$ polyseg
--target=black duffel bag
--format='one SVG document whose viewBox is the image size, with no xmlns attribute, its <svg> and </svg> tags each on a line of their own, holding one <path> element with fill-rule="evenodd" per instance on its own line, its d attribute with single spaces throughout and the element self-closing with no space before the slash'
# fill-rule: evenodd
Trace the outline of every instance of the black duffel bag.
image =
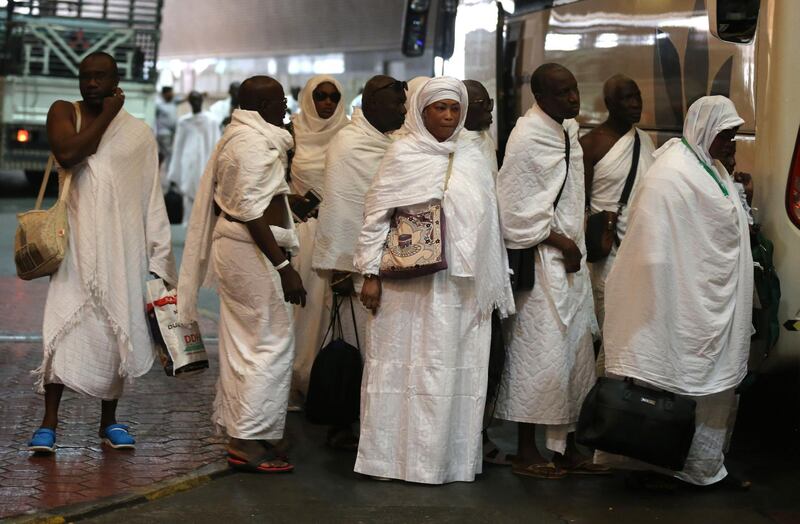
<svg viewBox="0 0 800 524">
<path fill-rule="evenodd" d="M 343 302 L 349 299 L 356 339 L 356 344 L 360 346 L 356 323 L 352 296 L 334 294 L 332 307 L 331 322 L 323 340 L 323 345 L 330 332 L 332 341 L 320 350 L 314 361 L 310 374 L 308 392 L 306 397 L 305 410 L 307 418 L 312 423 L 342 427 L 358 421 L 360 408 L 360 393 L 363 365 L 359 348 L 345 342 L 342 331 L 342 325 L 339 311 Z"/>
<path fill-rule="evenodd" d="M 631 379 L 620 379 L 600 377 L 587 396 L 582 407 L 576 431 L 576 440 L 579 444 L 592 448 L 633 458 L 678 472 L 683 469 L 695 431 L 695 401 L 672 393 L 635 384 Z"/>
</svg>

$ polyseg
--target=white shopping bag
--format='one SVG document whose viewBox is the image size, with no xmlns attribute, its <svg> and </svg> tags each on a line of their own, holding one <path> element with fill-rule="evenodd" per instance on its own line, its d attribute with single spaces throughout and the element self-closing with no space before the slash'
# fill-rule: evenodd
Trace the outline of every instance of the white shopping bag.
<svg viewBox="0 0 800 524">
<path fill-rule="evenodd" d="M 209 367 L 207 355 L 197 322 L 185 323 L 178 323 L 177 300 L 177 293 L 175 289 L 168 290 L 162 279 L 156 278 L 146 282 L 147 302 L 147 315 L 157 354 L 164 368 L 167 375 L 182 377 L 199 373 L 203 371 Z"/>
</svg>

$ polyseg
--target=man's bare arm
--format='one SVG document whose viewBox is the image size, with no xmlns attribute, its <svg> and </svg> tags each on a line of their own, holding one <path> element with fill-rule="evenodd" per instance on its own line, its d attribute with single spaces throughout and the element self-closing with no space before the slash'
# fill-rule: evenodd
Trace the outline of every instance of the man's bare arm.
<svg viewBox="0 0 800 524">
<path fill-rule="evenodd" d="M 47 119 L 47 131 L 49 143 L 52 151 L 61 166 L 68 168 L 75 166 L 97 151 L 101 139 L 108 126 L 122 107 L 124 100 L 124 96 L 118 95 L 104 99 L 103 108 L 99 115 L 87 125 L 83 125 L 79 133 L 75 133 L 75 118 L 73 105 L 65 101 L 57 101 L 50 108 Z M 83 120 L 86 121 L 85 114 Z"/>
</svg>

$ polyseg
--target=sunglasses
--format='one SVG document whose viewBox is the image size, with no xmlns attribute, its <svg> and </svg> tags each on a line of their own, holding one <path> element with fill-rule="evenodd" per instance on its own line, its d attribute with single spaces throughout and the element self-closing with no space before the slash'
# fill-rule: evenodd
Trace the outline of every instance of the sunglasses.
<svg viewBox="0 0 800 524">
<path fill-rule="evenodd" d="M 485 110 L 491 112 L 494 107 L 494 100 L 490 98 L 488 99 L 478 99 L 474 100 L 469 103 L 471 105 L 482 105 Z"/>
<path fill-rule="evenodd" d="M 341 93 L 338 92 L 328 93 L 317 91 L 312 92 L 312 97 L 315 102 L 322 102 L 326 100 L 326 99 L 330 99 L 333 103 L 338 103 L 341 99 Z"/>
<path fill-rule="evenodd" d="M 376 93 L 379 91 L 387 88 L 391 88 L 396 91 L 407 91 L 408 89 L 407 81 L 393 80 L 384 85 L 377 88 L 372 93 Z"/>
</svg>

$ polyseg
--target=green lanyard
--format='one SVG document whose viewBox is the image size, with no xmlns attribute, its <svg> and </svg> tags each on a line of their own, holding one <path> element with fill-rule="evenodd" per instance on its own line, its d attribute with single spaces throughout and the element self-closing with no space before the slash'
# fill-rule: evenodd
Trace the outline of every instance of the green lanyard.
<svg viewBox="0 0 800 524">
<path fill-rule="evenodd" d="M 688 143 L 685 138 L 681 138 L 682 143 L 691 151 L 700 163 L 705 170 L 714 180 L 717 184 L 726 198 L 730 195 L 724 184 L 720 180 L 714 172 L 697 154 L 691 147 Z"/>
</svg>

